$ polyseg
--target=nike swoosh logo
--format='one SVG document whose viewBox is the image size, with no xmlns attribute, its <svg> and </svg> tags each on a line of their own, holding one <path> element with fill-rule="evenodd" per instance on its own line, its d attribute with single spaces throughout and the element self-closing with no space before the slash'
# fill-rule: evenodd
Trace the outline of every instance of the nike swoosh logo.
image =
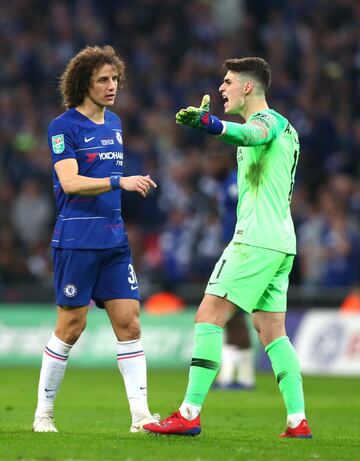
<svg viewBox="0 0 360 461">
<path fill-rule="evenodd" d="M 140 390 L 144 390 L 148 388 L 145 387 L 141 387 L 140 385 Z"/>
<path fill-rule="evenodd" d="M 220 282 L 209 282 L 209 286 L 210 285 L 218 284 Z"/>
<path fill-rule="evenodd" d="M 131 290 L 136 290 L 138 287 L 139 286 L 130 286 Z"/>
<path fill-rule="evenodd" d="M 84 139 L 85 143 L 86 143 L 96 138 L 94 137 L 96 136 L 88 138 L 86 136 Z"/>
<path fill-rule="evenodd" d="M 45 392 L 51 392 L 55 390 L 56 389 L 46 389 L 45 387 Z"/>
</svg>

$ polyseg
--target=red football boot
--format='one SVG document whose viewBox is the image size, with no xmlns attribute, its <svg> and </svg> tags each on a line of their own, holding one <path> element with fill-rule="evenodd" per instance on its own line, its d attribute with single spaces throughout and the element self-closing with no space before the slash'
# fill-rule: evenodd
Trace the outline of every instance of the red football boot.
<svg viewBox="0 0 360 461">
<path fill-rule="evenodd" d="M 296 428 L 292 428 L 288 427 L 285 432 L 281 433 L 280 436 L 282 438 L 312 438 L 312 434 L 307 421 L 306 419 L 303 419 L 300 423 Z"/>
<path fill-rule="evenodd" d="M 166 435 L 171 435 L 194 436 L 200 434 L 201 430 L 200 416 L 190 421 L 181 416 L 180 411 L 177 411 L 169 416 L 169 417 L 156 423 L 152 423 L 146 424 L 143 427 L 145 431 L 157 434 Z"/>
</svg>

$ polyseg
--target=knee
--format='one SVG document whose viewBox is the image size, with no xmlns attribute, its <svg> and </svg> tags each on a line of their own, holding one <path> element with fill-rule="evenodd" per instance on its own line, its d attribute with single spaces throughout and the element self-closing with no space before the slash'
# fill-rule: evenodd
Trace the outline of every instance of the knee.
<svg viewBox="0 0 360 461">
<path fill-rule="evenodd" d="M 261 331 L 260 325 L 254 322 L 253 323 L 254 329 L 255 329 L 258 335 L 260 335 Z"/>
<path fill-rule="evenodd" d="M 285 329 L 275 329 L 269 330 L 264 328 L 263 330 L 258 333 L 259 338 L 264 348 L 280 337 L 282 337 L 286 336 L 286 332 Z"/>
<path fill-rule="evenodd" d="M 72 319 L 67 322 L 57 326 L 55 330 L 55 335 L 64 342 L 68 344 L 74 344 L 78 339 L 80 337 L 86 326 L 86 319 L 80 318 L 82 319 Z"/>
<path fill-rule="evenodd" d="M 115 333 L 119 340 L 123 341 L 127 341 L 140 338 L 141 332 L 139 317 L 135 316 L 122 324 L 121 326 L 116 329 Z"/>
<path fill-rule="evenodd" d="M 285 319 L 283 315 L 278 315 L 275 313 L 271 313 L 257 312 L 253 318 L 253 325 L 258 334 L 260 340 L 263 346 L 265 347 L 277 338 L 282 336 L 286 336 L 285 322 L 284 321 Z"/>
<path fill-rule="evenodd" d="M 129 337 L 129 339 L 136 339 L 140 337 L 140 322 L 138 317 L 135 317 L 129 324 L 127 328 L 127 332 Z"/>
<path fill-rule="evenodd" d="M 195 319 L 195 323 L 207 323 L 217 325 L 224 327 L 225 323 L 226 323 L 221 314 L 221 313 L 212 312 L 212 311 L 205 309 L 199 309 L 196 314 Z"/>
<path fill-rule="evenodd" d="M 223 313 L 220 308 L 216 308 L 211 301 L 203 299 L 197 311 L 195 318 L 195 323 L 204 323 L 215 324 L 223 327 L 225 322 L 223 320 Z"/>
<path fill-rule="evenodd" d="M 212 319 L 209 318 L 206 311 L 202 310 L 198 310 L 195 317 L 195 323 L 212 323 Z"/>
</svg>

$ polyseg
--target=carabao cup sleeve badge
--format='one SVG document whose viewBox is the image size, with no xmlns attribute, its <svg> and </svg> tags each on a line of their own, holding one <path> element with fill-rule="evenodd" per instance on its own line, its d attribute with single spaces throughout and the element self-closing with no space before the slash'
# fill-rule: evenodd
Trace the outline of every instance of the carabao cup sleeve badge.
<svg viewBox="0 0 360 461">
<path fill-rule="evenodd" d="M 64 135 L 62 134 L 57 134 L 59 135 L 52 136 L 52 147 L 54 154 L 60 154 L 64 152 L 65 148 Z"/>
</svg>

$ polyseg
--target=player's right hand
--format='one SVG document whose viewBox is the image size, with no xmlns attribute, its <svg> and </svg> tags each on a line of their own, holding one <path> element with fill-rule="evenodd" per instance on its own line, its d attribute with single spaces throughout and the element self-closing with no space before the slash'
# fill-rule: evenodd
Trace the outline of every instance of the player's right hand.
<svg viewBox="0 0 360 461">
<path fill-rule="evenodd" d="M 175 116 L 177 124 L 188 126 L 192 128 L 200 129 L 214 135 L 218 135 L 222 133 L 223 129 L 223 123 L 216 117 L 210 114 L 210 95 L 204 95 L 201 104 L 198 108 L 190 106 L 185 109 L 181 109 Z"/>
<path fill-rule="evenodd" d="M 137 192 L 145 198 L 146 198 L 151 188 L 156 188 L 157 184 L 150 178 L 150 175 L 143 176 L 139 175 L 123 177 L 120 180 L 120 185 L 121 189 Z"/>
</svg>

